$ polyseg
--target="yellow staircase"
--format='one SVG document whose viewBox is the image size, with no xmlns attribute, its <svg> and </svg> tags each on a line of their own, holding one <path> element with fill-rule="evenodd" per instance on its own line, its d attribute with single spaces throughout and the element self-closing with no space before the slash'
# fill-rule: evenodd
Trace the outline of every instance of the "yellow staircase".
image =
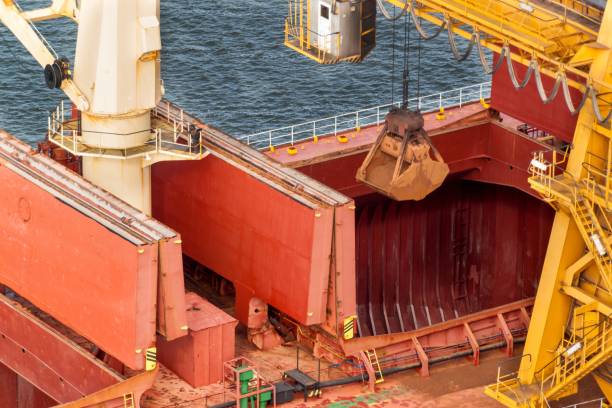
<svg viewBox="0 0 612 408">
<path fill-rule="evenodd" d="M 579 339 L 575 338 L 571 341 L 564 341 L 564 346 L 555 359 L 556 364 L 552 372 L 541 380 L 541 390 L 539 398 L 540 401 L 557 399 L 571 392 L 574 386 L 583 378 L 612 357 L 612 334 L 611 325 L 609 319 L 604 319 L 600 324 L 591 329 L 591 331 Z"/>
<path fill-rule="evenodd" d="M 576 201 L 573 206 L 572 213 L 583 238 L 589 249 L 593 255 L 607 288 L 612 290 L 612 258 L 610 255 L 612 251 L 609 240 L 609 231 L 604 230 L 601 224 L 591 201 L 586 199 L 581 191 L 579 192 Z"/>
<path fill-rule="evenodd" d="M 498 372 L 497 383 L 486 387 L 485 393 L 508 407 L 547 407 L 550 400 L 556 400 L 576 392 L 578 382 L 612 357 L 612 317 L 599 313 L 599 322 L 588 326 L 574 327 L 570 336 L 563 341 L 555 357 L 536 374 L 536 381 L 531 384 L 521 384 L 517 372 L 503 376 Z M 601 185 L 596 182 L 596 178 L 590 173 L 579 182 L 565 172 L 561 166 L 565 160 L 565 156 L 557 161 L 554 152 L 552 161 L 544 160 L 543 154 L 539 153 L 535 156 L 530 169 L 532 176 L 529 180 L 531 187 L 540 193 L 546 201 L 557 207 L 562 207 L 570 212 L 583 239 L 594 260 L 604 285 L 608 292 L 612 292 L 612 251 L 611 242 L 612 228 L 608 219 L 608 191 Z M 576 315 L 574 321 L 575 326 L 577 319 Z"/>
</svg>

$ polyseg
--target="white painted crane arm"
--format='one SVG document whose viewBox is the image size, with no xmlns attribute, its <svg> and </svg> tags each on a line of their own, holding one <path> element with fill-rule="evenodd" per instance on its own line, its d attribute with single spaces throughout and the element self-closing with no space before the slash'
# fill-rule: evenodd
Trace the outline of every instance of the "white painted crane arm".
<svg viewBox="0 0 612 408">
<path fill-rule="evenodd" d="M 66 17 L 78 22 L 78 9 L 76 0 L 53 0 L 52 4 L 48 7 L 28 11 L 24 11 L 21 15 L 27 20 L 34 22 L 41 21 L 63 17 Z"/>
<path fill-rule="evenodd" d="M 13 34 L 36 60 L 42 67 L 53 64 L 56 58 L 51 52 L 41 37 L 37 33 L 29 22 L 11 0 L 0 0 L 0 20 Z M 87 100 L 71 79 L 67 78 L 62 81 L 61 88 L 73 103 L 81 110 L 89 110 L 89 104 Z M 41 83 L 42 81 L 42 71 L 41 73 Z"/>
</svg>

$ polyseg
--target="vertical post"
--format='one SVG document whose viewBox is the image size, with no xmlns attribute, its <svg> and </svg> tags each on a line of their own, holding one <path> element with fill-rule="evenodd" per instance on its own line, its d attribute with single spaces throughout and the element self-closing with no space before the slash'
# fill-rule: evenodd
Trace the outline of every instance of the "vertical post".
<svg viewBox="0 0 612 408">
<path fill-rule="evenodd" d="M 359 111 L 356 111 L 356 116 L 355 123 L 357 132 L 358 131 L 360 130 L 359 117 Z"/>
<path fill-rule="evenodd" d="M 377 106 L 376 121 L 378 127 L 380 124 L 380 106 Z"/>
<path fill-rule="evenodd" d="M 300 46 L 303 47 L 304 41 L 303 19 L 303 0 L 300 0 L 299 4 L 300 10 L 299 14 L 300 24 L 299 23 L 300 29 Z"/>
<path fill-rule="evenodd" d="M 291 144 L 293 147 L 294 141 L 294 127 L 292 124 L 291 129 Z"/>
<path fill-rule="evenodd" d="M 307 47 L 309 50 L 310 46 L 311 39 L 310 20 L 310 8 L 311 6 L 310 1 L 312 0 L 307 0 L 306 7 L 307 7 L 306 12 L 306 20 L 307 18 L 306 25 L 306 29 Z"/>
<path fill-rule="evenodd" d="M 334 136 L 337 136 L 337 116 L 335 116 L 334 119 Z"/>
<path fill-rule="evenodd" d="M 419 111 L 421 110 L 421 98 L 419 95 L 417 105 L 418 112 Z"/>
<path fill-rule="evenodd" d="M 482 82 L 479 86 L 479 99 L 481 100 L 485 99 L 483 97 L 483 84 Z"/>
<path fill-rule="evenodd" d="M 317 136 L 316 131 L 316 121 L 313 121 L 313 127 L 312 131 L 313 137 L 316 137 Z"/>
<path fill-rule="evenodd" d="M 460 88 L 459 93 L 459 108 L 462 108 L 462 101 L 463 103 L 462 98 L 463 88 Z"/>
<path fill-rule="evenodd" d="M 442 93 L 440 93 L 439 96 L 439 109 L 443 108 L 442 107 Z"/>
<path fill-rule="evenodd" d="M 269 139 L 269 146 L 272 147 L 272 133 L 271 129 L 268 133 Z"/>
</svg>

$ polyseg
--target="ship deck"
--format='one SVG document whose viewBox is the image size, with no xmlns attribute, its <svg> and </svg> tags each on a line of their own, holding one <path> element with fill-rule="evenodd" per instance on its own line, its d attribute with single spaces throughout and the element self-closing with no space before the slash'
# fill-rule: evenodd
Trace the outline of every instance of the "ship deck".
<svg viewBox="0 0 612 408">
<path fill-rule="evenodd" d="M 336 135 L 323 135 L 316 142 L 312 139 L 293 144 L 297 149 L 297 153 L 292 155 L 288 151 L 289 144 L 265 153 L 270 157 L 283 164 L 290 167 L 300 167 L 315 162 L 327 160 L 336 157 L 358 153 L 368 150 L 375 141 L 384 124 L 372 125 L 357 130 L 340 132 Z M 456 126 L 479 120 L 484 120 L 487 116 L 487 110 L 478 101 L 459 107 L 450 108 L 445 113 L 445 119 L 441 120 L 436 119 L 436 111 L 423 114 L 425 121 L 425 128 L 433 137 L 437 131 L 442 131 L 450 125 Z M 339 139 L 343 136 L 348 140 L 342 143 Z"/>
</svg>

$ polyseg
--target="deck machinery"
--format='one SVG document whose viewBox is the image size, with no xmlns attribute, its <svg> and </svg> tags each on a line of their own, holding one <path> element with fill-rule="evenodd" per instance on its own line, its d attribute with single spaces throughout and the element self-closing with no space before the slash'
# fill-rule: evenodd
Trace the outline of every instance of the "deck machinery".
<svg viewBox="0 0 612 408">
<path fill-rule="evenodd" d="M 386 0 L 403 13 L 409 13 L 423 36 L 430 37 L 422 20 L 447 29 L 452 52 L 461 60 L 454 36 L 466 37 L 479 52 L 485 69 L 495 71 L 491 107 L 484 99 L 461 109 L 457 119 L 445 119 L 441 112 L 424 115 L 424 128 L 448 167 L 449 179 L 440 186 L 430 182 L 425 200 L 396 202 L 377 194 L 354 177 L 371 147 L 379 148 L 380 123 L 348 134 L 312 135 L 312 141 L 258 152 L 163 100 L 159 72 L 159 5 L 157 1 L 91 1 L 55 0 L 49 8 L 24 12 L 13 0 L 0 1 L 0 18 L 44 67 L 47 86 L 63 89 L 71 100 L 49 116 L 48 142 L 83 159 L 83 178 L 0 132 L 0 173 L 6 193 L 0 196 L 1 231 L 12 239 L 0 241 L 0 315 L 0 375 L 4 385 L 10 383 L 10 369 L 47 394 L 37 406 L 65 403 L 74 408 L 106 403 L 132 407 L 156 379 L 155 346 L 188 336 L 181 252 L 234 283 L 236 317 L 246 325 L 253 297 L 270 305 L 316 355 L 335 361 L 357 360 L 368 373 L 372 387 L 383 379 L 382 372 L 399 361 L 415 361 L 426 374 L 429 363 L 471 353 L 477 364 L 479 351 L 503 345 L 511 355 L 515 339 L 529 329 L 520 370 L 487 387 L 487 394 L 508 406 L 540 406 L 574 392 L 578 381 L 591 372 L 610 401 L 611 392 L 605 369 L 610 355 L 610 244 L 609 201 L 611 154 L 609 108 L 611 81 L 612 5 L 605 9 L 574 1 L 488 1 Z M 321 63 L 362 60 L 375 45 L 375 1 L 291 0 L 285 31 L 285 44 Z M 64 16 L 80 24 L 75 65 L 54 54 L 35 27 L 35 21 Z M 547 130 L 566 143 L 545 144 L 516 131 L 515 117 Z M 420 124 L 411 132 L 394 131 L 395 148 L 404 144 L 402 138 L 422 128 Z M 530 77 L 536 85 L 524 99 L 510 88 L 526 88 Z M 125 367 L 140 373 L 126 379 L 110 367 Z M 483 53 L 485 47 L 499 56 L 491 69 Z M 86 58 L 89 45 L 99 51 L 97 58 Z M 402 167 L 406 154 L 389 155 Z M 0 401 L 13 405 L 10 389 Z M 104 61 L 101 54 L 118 56 L 117 60 Z M 567 110 L 579 114 L 576 125 Z M 548 204 L 556 210 L 553 223 Z M 526 74 L 521 82 L 514 71 Z"/>
<path fill-rule="evenodd" d="M 404 13 L 409 13 L 422 37 L 430 37 L 420 24 L 423 20 L 447 31 L 451 49 L 458 59 L 462 59 L 454 41 L 455 34 L 470 41 L 467 53 L 476 45 L 486 71 L 496 70 L 506 59 L 514 87 L 521 90 L 534 75 L 540 97 L 544 103 L 552 102 L 561 86 L 569 110 L 578 117 L 571 145 L 564 151 L 536 152 L 531 164 L 529 182 L 532 188 L 556 209 L 556 213 L 519 372 L 500 376 L 496 383 L 486 388 L 486 393 L 507 406 L 546 406 L 547 402 L 576 392 L 579 380 L 592 373 L 608 398 L 612 398 L 612 387 L 608 367 L 612 353 L 612 308 L 612 247 L 610 243 L 612 202 L 610 198 L 612 135 L 610 128 L 610 108 L 612 84 L 612 5 L 559 1 L 488 1 L 386 0 Z M 310 43 L 298 35 L 298 50 L 321 63 L 319 45 Z M 305 19 L 293 18 L 285 32 L 298 34 L 304 25 L 310 32 L 312 17 Z M 481 48 L 490 48 L 497 56 L 497 65 L 490 69 Z M 518 80 L 512 69 L 513 60 L 528 67 L 524 79 Z M 541 73 L 554 78 L 554 86 L 547 92 L 542 85 Z M 577 108 L 570 94 L 570 87 L 580 91 Z M 300 2 L 292 1 L 293 7 L 299 7 Z M 377 4 L 384 12 L 384 1 Z M 296 48 L 295 44 L 285 42 L 289 47 Z"/>
</svg>

